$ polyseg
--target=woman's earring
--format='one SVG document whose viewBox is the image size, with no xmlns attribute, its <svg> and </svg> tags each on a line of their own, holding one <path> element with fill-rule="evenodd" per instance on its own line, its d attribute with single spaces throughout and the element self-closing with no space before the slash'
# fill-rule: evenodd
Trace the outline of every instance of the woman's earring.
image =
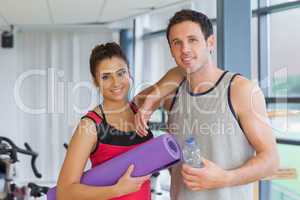
<svg viewBox="0 0 300 200">
<path fill-rule="evenodd" d="M 128 97 L 130 99 L 134 97 L 134 81 L 132 77 L 130 75 L 129 80 L 130 78 L 129 82 L 129 86 Z"/>
</svg>

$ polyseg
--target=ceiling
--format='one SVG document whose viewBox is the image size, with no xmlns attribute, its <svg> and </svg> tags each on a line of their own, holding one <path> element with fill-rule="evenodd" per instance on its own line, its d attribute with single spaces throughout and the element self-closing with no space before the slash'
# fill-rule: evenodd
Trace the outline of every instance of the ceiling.
<svg viewBox="0 0 300 200">
<path fill-rule="evenodd" d="M 158 9 L 188 1 L 186 0 L 0 0 L 0 26 L 19 25 L 61 25 L 107 23 L 113 22 L 130 17 L 148 12 L 154 9 Z"/>
</svg>

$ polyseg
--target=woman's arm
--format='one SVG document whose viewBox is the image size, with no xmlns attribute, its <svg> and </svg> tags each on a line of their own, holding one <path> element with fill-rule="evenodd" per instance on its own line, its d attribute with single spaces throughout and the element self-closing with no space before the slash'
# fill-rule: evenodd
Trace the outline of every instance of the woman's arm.
<svg viewBox="0 0 300 200">
<path fill-rule="evenodd" d="M 149 179 L 149 176 L 144 177 L 132 178 L 130 175 L 133 170 L 132 165 L 127 171 L 120 179 L 117 184 L 113 185 L 114 186 L 98 187 L 88 186 L 80 183 L 80 179 L 90 154 L 92 152 L 97 140 L 96 128 L 92 121 L 88 119 L 83 119 L 80 123 L 75 132 L 72 138 L 68 148 L 67 154 L 60 173 L 58 182 L 57 191 L 58 200 L 64 200 L 68 199 L 77 200 L 92 200 L 109 199 L 127 194 L 133 192 L 138 191 L 145 180 Z"/>
</svg>

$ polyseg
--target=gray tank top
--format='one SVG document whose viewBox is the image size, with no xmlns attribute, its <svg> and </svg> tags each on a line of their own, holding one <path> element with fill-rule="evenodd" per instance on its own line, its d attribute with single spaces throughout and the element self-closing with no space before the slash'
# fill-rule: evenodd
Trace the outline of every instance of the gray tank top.
<svg viewBox="0 0 300 200">
<path fill-rule="evenodd" d="M 188 91 L 188 81 L 183 81 L 177 91 L 177 95 L 174 99 L 172 107 L 168 117 L 168 127 L 171 133 L 175 135 L 180 145 L 183 146 L 184 140 L 189 136 L 193 135 L 200 146 L 202 156 L 212 161 L 224 169 L 234 169 L 241 166 L 254 155 L 254 149 L 249 143 L 240 126 L 232 108 L 230 98 L 230 84 L 235 74 L 228 72 L 224 72 L 217 82 L 207 92 L 194 94 Z M 172 168 L 171 173 L 171 200 L 253 200 L 252 190 L 252 184 L 203 191 L 195 192 L 187 189 L 183 182 L 181 174 L 181 163 Z"/>
</svg>

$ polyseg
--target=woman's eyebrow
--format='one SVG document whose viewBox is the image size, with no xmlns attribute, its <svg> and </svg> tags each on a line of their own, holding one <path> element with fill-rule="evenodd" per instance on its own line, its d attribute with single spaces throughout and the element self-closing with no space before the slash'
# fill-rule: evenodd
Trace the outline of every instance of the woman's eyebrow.
<svg viewBox="0 0 300 200">
<path fill-rule="evenodd" d="M 126 67 L 123 67 L 113 72 L 102 72 L 101 75 L 109 75 L 113 73 L 116 73 L 126 70 Z"/>
</svg>

